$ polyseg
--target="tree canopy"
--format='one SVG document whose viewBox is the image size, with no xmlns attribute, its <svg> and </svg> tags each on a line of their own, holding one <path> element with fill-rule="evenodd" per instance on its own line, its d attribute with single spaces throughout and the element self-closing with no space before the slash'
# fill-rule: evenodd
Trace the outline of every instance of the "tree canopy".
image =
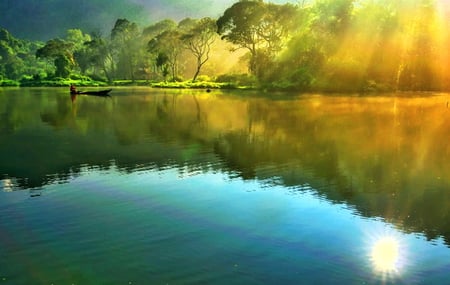
<svg viewBox="0 0 450 285">
<path fill-rule="evenodd" d="M 171 19 L 165 19 L 145 27 L 141 27 L 125 18 L 117 19 L 109 34 L 88 33 L 79 29 L 68 29 L 65 38 L 55 38 L 44 43 L 17 39 L 6 30 L 0 28 L 0 80 L 10 79 L 18 81 L 59 77 L 66 78 L 80 76 L 110 82 L 117 80 L 175 81 L 189 79 L 195 81 L 203 74 L 213 80 L 236 80 L 236 73 L 245 73 L 256 85 L 264 88 L 289 89 L 306 91 L 450 90 L 450 68 L 446 62 L 450 62 L 450 44 L 449 7 L 441 4 L 442 0 L 408 0 L 395 2 L 386 0 L 323 0 L 301 1 L 296 4 L 278 4 L 257 0 L 240 0 L 231 5 L 217 19 L 207 18 L 198 19 L 186 18 L 178 22 Z"/>
</svg>

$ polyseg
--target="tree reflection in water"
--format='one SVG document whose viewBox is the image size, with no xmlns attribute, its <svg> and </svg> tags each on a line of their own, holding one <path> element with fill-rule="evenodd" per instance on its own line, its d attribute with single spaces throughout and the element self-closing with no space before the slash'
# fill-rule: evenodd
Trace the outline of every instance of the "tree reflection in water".
<svg viewBox="0 0 450 285">
<path fill-rule="evenodd" d="M 450 146 L 450 117 L 447 95 L 388 94 L 373 96 L 341 95 L 337 96 L 313 95 L 294 96 L 289 98 L 255 96 L 251 93 L 215 94 L 198 91 L 157 91 L 142 88 L 133 90 L 116 90 L 111 100 L 85 96 L 72 102 L 65 91 L 48 90 L 47 95 L 35 96 L 32 90 L 21 90 L 22 94 L 0 93 L 0 114 L 8 119 L 0 121 L 0 168 L 5 181 L 16 181 L 22 189 L 71 179 L 83 165 L 108 169 L 113 165 L 127 172 L 146 164 L 161 168 L 167 166 L 227 172 L 245 179 L 276 179 L 278 183 L 288 186 L 308 185 L 330 201 L 352 205 L 361 216 L 380 217 L 406 231 L 423 232 L 429 240 L 442 236 L 450 245 L 450 226 L 446 221 L 450 220 Z"/>
</svg>

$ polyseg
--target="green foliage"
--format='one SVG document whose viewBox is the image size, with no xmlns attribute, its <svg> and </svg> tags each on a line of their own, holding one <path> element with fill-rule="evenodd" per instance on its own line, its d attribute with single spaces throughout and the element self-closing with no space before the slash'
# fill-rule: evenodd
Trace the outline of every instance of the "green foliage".
<svg viewBox="0 0 450 285">
<path fill-rule="evenodd" d="M 36 57 L 41 58 L 53 59 L 55 67 L 56 67 L 55 76 L 65 78 L 69 76 L 74 66 L 75 61 L 74 60 L 72 50 L 75 44 L 59 39 L 52 39 L 47 42 L 46 45 L 36 51 Z"/>
<path fill-rule="evenodd" d="M 322 69 L 321 76 L 317 78 L 317 81 L 313 87 L 313 89 L 321 90 L 331 92 L 337 92 L 341 90 L 352 91 L 350 92 L 360 91 L 364 89 L 365 79 L 365 71 L 358 62 L 354 61 L 343 62 L 339 59 L 333 58 L 328 62 L 326 66 Z"/>
<path fill-rule="evenodd" d="M 182 52 L 182 48 L 181 31 L 176 29 L 170 29 L 163 32 L 150 40 L 147 45 L 147 49 L 149 53 L 156 55 L 156 66 L 157 66 L 165 79 L 170 72 L 172 81 L 176 81 L 178 76 L 179 66 L 179 58 Z"/>
<path fill-rule="evenodd" d="M 56 77 L 45 79 L 37 79 L 33 77 L 24 77 L 20 82 L 20 86 L 29 87 L 41 86 L 52 87 L 64 87 L 69 86 L 73 84 L 77 86 L 103 86 L 107 85 L 105 82 L 93 80 L 89 78 L 85 77 L 77 78 L 66 78 Z"/>
<path fill-rule="evenodd" d="M 111 32 L 111 46 L 113 55 L 112 59 L 116 65 L 115 76 L 117 78 L 124 78 L 134 80 L 135 78 L 135 72 L 140 51 L 139 38 L 139 28 L 136 23 L 131 22 L 126 19 L 118 19 L 115 24 Z"/>
<path fill-rule="evenodd" d="M 259 76 L 262 70 L 267 67 L 267 59 L 273 59 L 281 51 L 286 40 L 289 36 L 294 27 L 294 20 L 296 17 L 296 8 L 290 4 L 282 5 L 277 5 L 260 1 L 241 1 L 236 3 L 226 10 L 222 16 L 217 21 L 218 33 L 226 40 L 234 44 L 239 48 L 243 48 L 248 50 L 250 54 L 249 70 L 253 74 Z"/>
<path fill-rule="evenodd" d="M 15 87 L 20 86 L 20 82 L 14 80 L 4 79 L 0 79 L 0 86 L 5 87 Z"/>
<path fill-rule="evenodd" d="M 85 34 L 79 29 L 70 29 L 68 30 L 67 31 L 66 40 L 68 43 L 72 43 L 74 51 L 75 50 L 77 50 L 82 49 L 85 43 L 91 41 L 91 37 L 89 34 Z"/>
<path fill-rule="evenodd" d="M 44 47 L 38 49 L 36 52 L 36 57 L 41 58 L 55 58 L 61 56 L 61 55 L 69 57 L 71 56 L 71 51 L 73 47 L 73 44 L 57 38 L 57 39 L 48 40 Z"/>
<path fill-rule="evenodd" d="M 80 68 L 82 74 L 89 73 L 92 78 L 96 78 L 97 80 L 108 81 L 112 81 L 112 73 L 114 73 L 114 66 L 112 58 L 112 50 L 108 41 L 98 35 L 93 35 L 90 41 L 85 42 L 82 49 L 75 52 L 74 56 Z"/>
<path fill-rule="evenodd" d="M 257 81 L 256 77 L 253 76 L 248 74 L 222 74 L 224 75 L 220 75 L 216 78 L 216 82 L 225 84 L 229 87 L 232 88 L 236 88 L 240 86 L 250 87 L 253 88 L 257 86 Z"/>
<path fill-rule="evenodd" d="M 197 77 L 197 81 L 200 82 L 210 82 L 214 80 L 210 79 L 212 78 L 206 75 L 200 75 Z"/>
<path fill-rule="evenodd" d="M 97 74 L 89 74 L 85 77 L 87 77 L 94 81 L 101 82 L 109 82 L 109 80 L 107 78 Z"/>
<path fill-rule="evenodd" d="M 418 4 L 412 1 L 364 0 L 319 0 L 283 5 L 257 0 L 240 0 L 231 5 L 217 20 L 209 18 L 197 19 L 186 18 L 178 23 L 168 18 L 146 27 L 141 31 L 138 25 L 125 19 L 117 19 L 109 35 L 87 34 L 79 29 L 68 29 L 65 38 L 56 38 L 43 43 L 16 39 L 7 30 L 0 28 L 0 76 L 2 85 L 45 86 L 65 86 L 72 81 L 82 84 L 95 84 L 99 81 L 115 84 L 146 84 L 162 81 L 161 87 L 192 88 L 235 88 L 239 87 L 309 91 L 446 90 L 450 89 L 450 67 L 444 63 L 448 62 L 449 27 L 439 14 L 434 1 L 424 0 Z M 220 57 L 229 50 L 233 52 L 241 50 L 240 54 L 222 66 Z M 233 67 L 238 57 L 249 65 L 249 74 L 240 74 L 241 67 Z M 216 75 L 223 68 L 232 74 Z M 182 78 L 193 78 L 189 82 Z M 220 34 L 223 41 L 217 40 Z"/>
<path fill-rule="evenodd" d="M 71 74 L 70 77 L 71 80 L 87 81 L 91 81 L 93 80 L 89 77 L 84 75 L 76 74 Z"/>
<path fill-rule="evenodd" d="M 309 67 L 305 66 L 301 66 L 297 68 L 290 71 L 286 77 L 277 77 L 275 76 L 270 79 L 272 80 L 267 80 L 267 83 L 262 85 L 266 88 L 271 89 L 296 90 L 305 91 L 310 91 L 313 89 L 313 85 L 315 81 L 315 75 Z"/>
<path fill-rule="evenodd" d="M 72 67 L 72 61 L 67 57 L 63 55 L 61 55 L 57 57 L 54 62 L 55 62 L 56 69 L 55 76 L 59 77 L 66 78 L 70 75 Z"/>
<path fill-rule="evenodd" d="M 218 32 L 222 37 L 224 39 L 236 45 L 240 48 L 245 48 L 250 52 L 251 56 L 249 66 L 250 71 L 255 75 L 257 67 L 256 55 L 258 47 L 264 41 L 258 33 L 261 23 L 263 23 L 264 5 L 262 1 L 241 1 L 234 4 L 224 12 L 224 13 L 217 21 Z"/>
<path fill-rule="evenodd" d="M 190 81 L 179 81 L 175 82 L 163 82 L 155 83 L 151 84 L 152 87 L 161 88 L 182 88 L 201 89 L 215 89 L 226 88 L 229 86 L 228 85 L 215 82 L 198 81 L 194 82 Z"/>
<path fill-rule="evenodd" d="M 169 19 L 165 19 L 147 27 L 143 30 L 142 34 L 147 40 L 147 41 L 157 36 L 163 32 L 169 30 L 175 29 L 177 25 L 173 20 Z"/>
<path fill-rule="evenodd" d="M 111 32 L 111 37 L 113 41 L 117 41 L 120 43 L 126 43 L 138 35 L 138 27 L 136 23 L 131 22 L 126 19 L 118 19 L 115 24 Z"/>
<path fill-rule="evenodd" d="M 28 67 L 33 65 L 33 61 L 29 55 L 33 47 L 29 42 L 16 39 L 6 30 L 0 28 L 0 74 L 9 79 L 16 80 L 20 79 L 22 75 L 30 68 Z"/>
<path fill-rule="evenodd" d="M 351 20 L 352 13 L 355 0 L 317 0 L 314 6 L 313 11 L 315 18 L 313 22 L 314 29 L 326 35 L 341 35 L 345 32 L 348 27 Z"/>
</svg>

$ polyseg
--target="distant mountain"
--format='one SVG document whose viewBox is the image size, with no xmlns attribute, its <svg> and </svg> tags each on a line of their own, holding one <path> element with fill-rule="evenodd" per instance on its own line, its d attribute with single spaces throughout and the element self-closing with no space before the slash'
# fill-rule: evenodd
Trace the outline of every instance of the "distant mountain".
<svg viewBox="0 0 450 285">
<path fill-rule="evenodd" d="M 104 35 L 109 34 L 117 19 L 124 18 L 143 26 L 168 18 L 175 20 L 180 20 L 187 17 L 195 18 L 206 17 L 219 17 L 226 9 L 239 0 L 0 0 L 0 27 L 7 29 L 10 33 L 19 38 L 45 41 L 57 37 L 64 37 L 67 29 L 79 28 L 87 33 L 94 32 L 100 32 Z M 296 0 L 271 0 L 275 3 L 296 3 Z"/>
<path fill-rule="evenodd" d="M 56 37 L 65 35 L 66 29 L 79 28 L 86 32 L 102 32 L 109 31 L 113 26 L 116 19 L 121 18 L 126 18 L 132 21 L 141 22 L 145 19 L 146 13 L 142 6 L 127 0 L 38 0 L 0 0 L 0 26 L 6 29 L 17 37 L 34 40 L 46 40 Z"/>
</svg>

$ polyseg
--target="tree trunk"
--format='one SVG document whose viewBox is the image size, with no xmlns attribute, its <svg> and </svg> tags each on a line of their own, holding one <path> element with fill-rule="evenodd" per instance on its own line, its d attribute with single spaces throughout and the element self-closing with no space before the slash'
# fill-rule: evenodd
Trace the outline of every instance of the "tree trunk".
<svg viewBox="0 0 450 285">
<path fill-rule="evenodd" d="M 196 66 L 198 67 L 197 68 L 192 80 L 194 82 L 195 82 L 200 72 L 200 70 L 202 65 L 200 64 Z"/>
</svg>

